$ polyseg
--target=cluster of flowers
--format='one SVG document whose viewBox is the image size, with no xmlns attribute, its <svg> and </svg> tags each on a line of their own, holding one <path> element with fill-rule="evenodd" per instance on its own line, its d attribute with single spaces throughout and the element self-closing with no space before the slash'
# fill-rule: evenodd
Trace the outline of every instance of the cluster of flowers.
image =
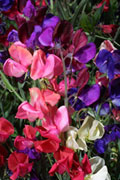
<svg viewBox="0 0 120 180">
<path fill-rule="evenodd" d="M 6 150 L 8 136 L 14 135 L 14 128 L 12 124 L 2 116 L 0 119 L 0 168 L 7 164 L 10 171 L 10 179 L 14 180 L 19 177 L 25 177 L 29 172 L 31 179 L 40 179 L 36 176 L 34 162 L 41 159 L 41 153 L 53 154 L 54 163 L 49 171 L 49 175 L 53 176 L 56 172 L 60 174 L 67 172 L 72 180 L 111 180 L 104 159 L 97 155 L 104 153 L 107 147 L 110 142 L 120 138 L 120 124 L 116 122 L 120 121 L 120 69 L 120 51 L 115 48 L 110 41 L 106 40 L 101 45 L 98 54 L 96 54 L 96 45 L 92 42 L 89 43 L 85 32 L 81 29 L 74 31 L 72 26 L 69 22 L 51 14 L 46 15 L 47 9 L 45 1 L 42 1 L 42 6 L 39 5 L 40 1 L 35 1 L 35 4 L 32 0 L 20 1 L 6 0 L 1 2 L 0 9 L 8 17 L 15 20 L 18 26 L 18 32 L 13 26 L 6 34 L 1 24 L 2 31 L 0 31 L 7 40 L 4 39 L 4 44 L 9 45 L 8 50 L 0 53 L 0 60 L 3 65 L 3 72 L 7 77 L 22 78 L 22 82 L 30 80 L 35 82 L 36 86 L 29 88 L 30 97 L 30 101 L 24 100 L 19 106 L 15 118 L 20 119 L 26 119 L 27 123 L 23 130 L 24 136 L 17 135 L 14 140 L 14 147 L 10 154 Z M 95 81 L 90 85 L 89 81 L 91 77 L 87 63 L 91 63 L 93 58 L 93 65 L 96 69 Z M 105 126 L 101 119 L 105 117 L 108 113 L 116 123 L 112 124 Z M 97 156 L 88 158 L 87 153 L 89 150 L 89 143 L 93 143 Z M 105 5 L 104 10 L 107 11 L 109 7 L 109 0 Z M 78 155 L 81 151 L 83 155 L 81 162 Z M 103 0 L 97 7 L 98 8 L 103 4 Z M 77 111 L 76 121 L 76 125 L 74 119 Z M 16 6 L 19 5 L 19 12 Z"/>
</svg>

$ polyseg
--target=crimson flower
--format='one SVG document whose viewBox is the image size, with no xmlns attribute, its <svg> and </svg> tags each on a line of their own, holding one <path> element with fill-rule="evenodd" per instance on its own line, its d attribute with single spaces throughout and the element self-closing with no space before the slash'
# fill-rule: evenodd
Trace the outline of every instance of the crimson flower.
<svg viewBox="0 0 120 180">
<path fill-rule="evenodd" d="M 0 142 L 2 142 L 2 143 L 6 141 L 8 137 L 14 133 L 14 128 L 12 124 L 6 119 L 2 117 L 0 119 Z"/>
<path fill-rule="evenodd" d="M 24 177 L 27 173 L 31 172 L 33 164 L 34 163 L 29 163 L 29 158 L 26 154 L 22 153 L 13 152 L 9 157 L 8 160 L 8 167 L 13 173 L 11 177 L 9 178 L 12 180 L 16 180 L 18 176 Z"/>
</svg>

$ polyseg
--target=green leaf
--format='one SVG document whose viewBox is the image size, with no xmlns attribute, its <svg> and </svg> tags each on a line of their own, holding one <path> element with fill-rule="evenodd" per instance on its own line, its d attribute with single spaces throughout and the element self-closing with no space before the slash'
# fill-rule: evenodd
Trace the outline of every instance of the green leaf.
<svg viewBox="0 0 120 180">
<path fill-rule="evenodd" d="M 10 83 L 2 71 L 0 71 L 1 78 L 6 87 L 9 91 L 14 93 L 21 102 L 25 101 L 24 100 L 24 98 L 23 100 L 15 90 L 14 88 Z"/>
<path fill-rule="evenodd" d="M 93 20 L 90 16 L 85 13 L 84 12 L 81 16 L 80 22 L 80 26 L 85 30 L 83 31 L 89 32 L 93 32 L 94 27 L 93 24 Z"/>
<path fill-rule="evenodd" d="M 80 10 L 82 10 L 87 3 L 87 0 L 82 0 L 79 4 L 79 6 L 78 4 L 75 10 L 74 14 L 71 21 L 72 25 L 74 26 L 75 23 L 79 14 L 80 14 Z"/>
<path fill-rule="evenodd" d="M 93 17 L 94 21 L 94 25 L 98 24 L 99 21 L 101 17 L 103 10 L 105 2 L 104 2 L 102 6 L 95 11 L 97 12 L 95 12 Z"/>
</svg>

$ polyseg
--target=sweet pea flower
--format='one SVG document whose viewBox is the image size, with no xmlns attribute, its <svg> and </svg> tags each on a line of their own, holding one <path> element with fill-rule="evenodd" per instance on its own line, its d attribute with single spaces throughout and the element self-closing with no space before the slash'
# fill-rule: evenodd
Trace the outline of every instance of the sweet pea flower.
<svg viewBox="0 0 120 180">
<path fill-rule="evenodd" d="M 63 71 L 63 69 L 62 60 L 58 57 L 53 54 L 48 55 L 47 59 L 45 53 L 41 50 L 36 50 L 33 55 L 33 61 L 31 67 L 31 71 L 30 75 L 33 80 L 35 80 L 41 78 L 46 78 L 51 79 L 55 76 L 56 76 L 60 75 Z"/>
<path fill-rule="evenodd" d="M 107 75 L 110 80 L 114 78 L 114 75 L 120 74 L 120 65 L 119 61 L 120 57 L 120 51 L 118 50 L 114 50 L 112 53 L 105 49 L 104 49 L 100 50 L 100 51 L 96 59 L 96 66 L 100 69 L 98 70 L 102 73 L 106 73 Z"/>
<path fill-rule="evenodd" d="M 0 141 L 1 143 L 5 142 L 8 138 L 8 137 L 14 133 L 14 128 L 12 124 L 6 119 L 2 117 L 0 119 Z"/>
<path fill-rule="evenodd" d="M 40 140 L 34 141 L 34 144 L 36 151 L 41 152 L 47 153 L 51 153 L 55 152 L 59 149 L 59 145 L 61 141 L 56 134 L 51 134 L 51 132 L 50 132 L 41 126 L 37 126 L 36 128 L 38 132 L 39 132 L 42 137 L 46 138 L 48 138 L 44 140 Z"/>
<path fill-rule="evenodd" d="M 108 172 L 107 165 L 106 167 L 104 159 L 98 156 L 91 158 L 89 161 L 91 165 L 92 173 L 88 175 L 85 176 L 85 180 L 111 180 L 111 178 Z"/>
<path fill-rule="evenodd" d="M 11 177 L 10 175 L 10 179 L 13 180 L 15 180 L 19 177 L 17 176 L 24 177 L 27 173 L 31 172 L 33 164 L 34 163 L 29 163 L 29 158 L 26 154 L 22 153 L 18 153 L 14 151 L 15 152 L 11 153 L 8 159 L 8 167 L 13 173 Z"/>
<path fill-rule="evenodd" d="M 104 134 L 104 126 L 98 121 L 93 119 L 92 117 L 88 116 L 87 116 L 83 122 L 83 123 L 80 128 L 81 129 L 78 129 L 74 127 L 70 127 L 70 128 L 67 133 L 67 135 L 66 146 L 70 148 L 75 150 L 78 149 L 82 150 L 87 151 L 87 146 L 86 142 L 87 140 L 92 141 L 97 140 L 95 139 L 100 139 Z"/>
<path fill-rule="evenodd" d="M 50 176 L 53 176 L 55 172 L 58 172 L 59 174 L 63 174 L 66 170 L 70 176 L 71 180 L 80 180 L 78 179 L 84 180 L 84 176 L 91 173 L 91 169 L 89 161 L 87 155 L 85 154 L 81 163 L 79 161 L 77 156 L 72 149 L 65 147 L 61 147 L 54 153 L 54 157 L 57 161 L 56 164 L 55 162 L 49 172 Z"/>
<path fill-rule="evenodd" d="M 70 123 L 68 111 L 66 107 L 64 106 L 59 107 L 58 109 L 55 107 L 51 108 L 49 113 L 43 117 L 45 117 L 45 119 L 46 120 L 42 121 L 42 126 L 48 131 L 52 134 L 59 135 L 63 132 L 65 132 L 69 129 L 69 125 Z"/>
<path fill-rule="evenodd" d="M 105 49 L 111 52 L 111 53 L 115 50 L 117 50 L 111 42 L 110 40 L 104 40 L 101 44 L 99 50 Z"/>
<path fill-rule="evenodd" d="M 100 96 L 100 86 L 97 84 L 95 84 L 91 86 L 85 86 L 84 88 L 84 86 L 87 82 L 88 78 L 84 80 L 83 79 L 83 84 L 81 85 L 79 89 L 75 88 L 73 88 L 69 89 L 68 94 L 68 98 L 70 95 L 69 102 L 73 107 L 74 109 L 78 111 L 83 108 L 87 106 L 89 106 L 98 100 Z"/>
<path fill-rule="evenodd" d="M 27 119 L 32 122 L 35 121 L 36 118 L 38 118 L 42 119 L 47 112 L 48 114 L 49 110 L 47 104 L 51 106 L 55 106 L 55 105 L 58 101 L 60 99 L 60 95 L 48 89 L 44 90 L 40 90 L 39 88 L 35 87 L 29 89 L 30 93 L 31 100 L 29 104 L 27 101 L 25 101 L 18 107 L 18 111 L 15 117 L 21 119 Z"/>
<path fill-rule="evenodd" d="M 15 77 L 20 77 L 28 71 L 28 67 L 32 62 L 32 58 L 33 58 L 31 53 L 27 50 L 25 45 L 18 41 L 14 43 L 10 46 L 9 50 L 10 56 L 15 60 L 10 59 L 10 58 L 5 61 L 3 68 L 4 73 L 8 76 Z"/>
</svg>

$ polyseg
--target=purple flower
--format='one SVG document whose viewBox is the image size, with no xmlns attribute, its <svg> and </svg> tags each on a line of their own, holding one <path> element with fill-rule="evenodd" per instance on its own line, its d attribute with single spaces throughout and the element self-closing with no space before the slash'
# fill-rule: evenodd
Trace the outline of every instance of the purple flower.
<svg viewBox="0 0 120 180">
<path fill-rule="evenodd" d="M 76 111 L 78 111 L 86 106 L 85 105 L 80 99 L 79 101 L 79 98 L 77 96 L 78 89 L 76 88 L 71 88 L 70 90 L 69 88 L 68 94 L 69 102 Z"/>
<path fill-rule="evenodd" d="M 95 57 L 96 53 L 96 47 L 94 43 L 88 43 L 88 44 L 79 49 L 74 55 L 74 58 L 80 62 L 85 64 L 86 63 L 88 62 Z"/>
<path fill-rule="evenodd" d="M 98 100 L 100 96 L 100 86 L 97 84 L 95 84 L 89 87 L 86 86 L 80 93 L 78 97 L 83 103 L 85 103 L 86 106 L 88 106 L 92 104 Z"/>
<path fill-rule="evenodd" d="M 31 35 L 29 39 L 26 41 L 27 47 L 32 47 L 30 48 L 35 49 L 36 46 L 43 47 L 45 46 L 46 47 L 48 46 L 53 47 L 53 45 L 54 45 L 52 41 L 53 41 L 53 32 L 56 25 L 59 21 L 59 18 L 56 16 L 54 16 L 50 14 L 48 15 L 47 15 L 42 24 L 43 25 L 36 25 L 34 26 L 34 30 Z"/>
<path fill-rule="evenodd" d="M 110 99 L 111 97 L 112 102 L 115 106 L 120 107 L 120 78 L 116 78 L 118 79 L 114 79 L 109 85 Z"/>
<path fill-rule="evenodd" d="M 34 6 L 31 2 L 31 0 L 28 0 L 25 7 L 24 7 L 23 11 L 24 15 L 30 18 L 31 18 L 31 17 L 36 15 L 36 11 Z"/>
<path fill-rule="evenodd" d="M 34 49 L 35 49 L 36 46 L 40 46 L 40 44 L 38 40 L 38 36 L 39 38 L 41 31 L 42 33 L 42 27 L 39 25 L 35 25 L 34 27 L 34 31 L 32 33 L 30 37 L 26 42 L 27 47 Z"/>
<path fill-rule="evenodd" d="M 8 40 L 10 42 L 14 42 L 19 41 L 18 33 L 19 32 L 13 29 L 8 35 L 7 41 Z"/>
<path fill-rule="evenodd" d="M 54 45 L 52 41 L 53 41 L 53 32 L 55 27 L 59 21 L 60 19 L 56 16 L 54 16 L 50 14 L 48 15 L 47 15 L 43 22 L 42 27 L 42 31 L 39 37 L 39 41 L 41 45 L 46 47 L 48 46 L 53 47 Z"/>
<path fill-rule="evenodd" d="M 120 51 L 118 50 L 116 50 L 112 53 L 105 49 L 104 49 L 100 51 L 96 59 L 96 66 L 100 69 L 98 70 L 102 73 L 106 73 L 108 77 L 110 80 L 113 79 L 115 74 L 120 74 Z"/>
<path fill-rule="evenodd" d="M 76 88 L 71 88 L 68 92 L 69 103 L 72 105 L 75 110 L 79 110 L 83 108 L 92 104 L 98 100 L 100 95 L 100 88 L 98 84 L 94 84 L 96 85 L 93 85 L 89 87 L 90 86 L 85 86 L 79 94 L 78 93 L 78 89 Z"/>
<path fill-rule="evenodd" d="M 104 153 L 108 145 L 111 141 L 114 141 L 120 138 L 120 124 L 110 124 L 112 125 L 105 126 L 105 132 L 104 136 L 100 139 L 95 141 L 94 148 L 95 146 L 96 151 L 100 154 Z"/>
<path fill-rule="evenodd" d="M 0 0 L 0 11 L 7 11 L 8 10 L 12 7 L 14 0 Z"/>
<path fill-rule="evenodd" d="M 24 153 L 28 155 L 30 159 L 35 160 L 39 160 L 41 157 L 41 153 L 37 152 L 34 148 L 31 149 L 27 148 L 23 150 L 17 150 L 20 152 Z"/>
</svg>

